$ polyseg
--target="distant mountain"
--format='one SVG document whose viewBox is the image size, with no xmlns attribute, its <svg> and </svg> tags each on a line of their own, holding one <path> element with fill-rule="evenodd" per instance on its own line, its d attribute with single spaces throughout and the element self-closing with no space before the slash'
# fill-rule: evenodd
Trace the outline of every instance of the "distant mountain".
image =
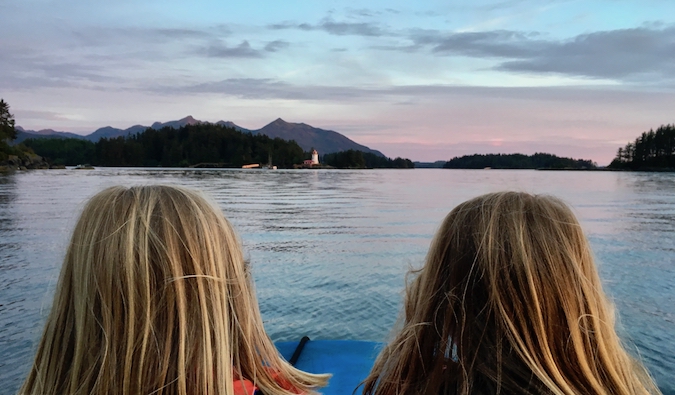
<svg viewBox="0 0 675 395">
<path fill-rule="evenodd" d="M 147 128 L 147 126 L 135 125 L 126 129 L 120 129 L 109 126 L 97 129 L 96 131 L 84 137 L 90 141 L 95 142 L 102 138 L 107 138 L 109 139 L 145 131 Z"/>
<path fill-rule="evenodd" d="M 38 131 L 26 130 L 19 126 L 16 127 L 17 133 L 17 138 L 11 144 L 18 144 L 29 138 L 75 138 L 84 139 L 84 136 L 72 133 L 55 131 L 51 129 L 45 129 Z"/>
<path fill-rule="evenodd" d="M 223 120 L 216 122 L 216 124 L 223 126 L 234 128 L 236 130 L 241 132 L 245 132 L 252 133 L 252 130 L 246 129 L 239 126 L 230 121 L 221 121 Z"/>
<path fill-rule="evenodd" d="M 135 125 L 124 130 L 115 128 L 109 126 L 101 128 L 89 135 L 85 137 L 88 140 L 95 142 L 102 138 L 114 138 L 142 132 L 146 130 L 149 126 Z M 166 123 L 155 122 L 149 127 L 158 130 L 164 127 L 180 128 L 182 126 L 195 124 L 201 122 L 190 116 L 188 116 L 179 120 L 166 122 Z"/>
<path fill-rule="evenodd" d="M 258 130 L 251 131 L 255 134 L 264 134 L 272 138 L 280 138 L 286 140 L 295 140 L 306 152 L 313 148 L 317 150 L 321 155 L 331 153 L 349 150 L 350 149 L 374 154 L 379 156 L 384 157 L 382 153 L 378 151 L 357 143 L 343 135 L 337 132 L 313 127 L 303 123 L 289 123 L 280 118 Z"/>
<path fill-rule="evenodd" d="M 155 122 L 150 127 L 157 130 L 167 127 L 171 127 L 177 129 L 183 126 L 188 125 L 192 125 L 197 124 L 202 122 L 195 119 L 191 115 L 176 121 L 170 121 L 165 123 Z"/>
<path fill-rule="evenodd" d="M 245 129 L 229 121 L 219 121 L 215 124 L 231 127 L 241 132 L 266 135 L 271 138 L 280 138 L 286 140 L 295 140 L 305 152 L 315 148 L 321 155 L 353 149 L 385 157 L 382 153 L 357 143 L 338 132 L 316 128 L 303 123 L 288 123 L 280 118 L 258 130 Z M 94 132 L 85 136 L 72 133 L 54 131 L 49 129 L 36 132 L 17 127 L 19 136 L 13 143 L 17 144 L 28 138 L 75 138 L 84 139 L 95 142 L 103 138 L 114 138 L 142 132 L 149 127 L 141 125 L 135 125 L 126 129 L 120 129 L 109 126 L 99 128 Z M 183 126 L 196 124 L 202 122 L 190 116 L 178 120 L 162 123 L 156 122 L 149 126 L 154 129 L 160 129 L 166 127 L 179 128 Z"/>
</svg>

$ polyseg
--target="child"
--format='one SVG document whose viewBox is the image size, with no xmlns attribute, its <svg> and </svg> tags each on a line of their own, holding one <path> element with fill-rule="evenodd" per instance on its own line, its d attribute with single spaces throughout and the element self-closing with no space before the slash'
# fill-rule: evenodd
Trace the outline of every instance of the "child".
<svg viewBox="0 0 675 395">
<path fill-rule="evenodd" d="M 407 290 L 402 328 L 393 341 L 382 351 L 365 383 L 364 395 L 451 394 L 646 394 L 659 392 L 644 368 L 627 353 L 615 331 L 612 308 L 604 294 L 588 243 L 575 216 L 565 204 L 556 198 L 512 192 L 503 192 L 484 195 L 460 204 L 446 218 L 435 236 L 424 266 Z"/>
<path fill-rule="evenodd" d="M 145 186 L 128 188 L 113 187 L 100 192 L 88 202 L 76 226 L 66 255 L 52 308 L 31 370 L 19 394 L 169 394 L 183 395 L 204 394 L 217 395 L 250 394 L 257 389 L 266 395 L 312 393 L 313 389 L 326 385 L 328 376 L 310 374 L 297 370 L 281 359 L 263 327 L 249 271 L 234 231 L 220 211 L 195 192 L 171 186 Z"/>
</svg>

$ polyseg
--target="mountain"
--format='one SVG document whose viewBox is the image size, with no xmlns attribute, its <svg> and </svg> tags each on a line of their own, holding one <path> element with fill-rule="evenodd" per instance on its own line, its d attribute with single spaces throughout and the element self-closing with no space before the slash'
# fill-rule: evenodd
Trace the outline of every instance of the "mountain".
<svg viewBox="0 0 675 395">
<path fill-rule="evenodd" d="M 95 142 L 103 138 L 107 138 L 109 139 L 136 133 L 141 132 L 148 128 L 145 126 L 139 125 L 135 125 L 131 127 L 123 130 L 109 126 L 103 127 L 98 129 L 94 132 L 84 137 L 90 141 Z"/>
<path fill-rule="evenodd" d="M 55 131 L 51 129 L 45 129 L 38 131 L 26 130 L 19 126 L 16 127 L 17 133 L 17 138 L 11 142 L 14 144 L 18 144 L 29 138 L 75 138 L 84 139 L 84 136 L 72 133 Z"/>
<path fill-rule="evenodd" d="M 230 121 L 222 121 L 222 120 L 215 123 L 218 125 L 234 128 L 236 130 L 242 132 L 252 133 L 254 131 L 247 129 L 243 128 L 237 125 Z"/>
<path fill-rule="evenodd" d="M 147 126 L 139 125 L 135 125 L 131 127 L 123 130 L 107 126 L 99 129 L 85 137 L 88 140 L 95 142 L 102 138 L 114 138 L 142 132 L 148 128 Z M 167 123 L 154 122 L 150 127 L 157 130 L 166 127 L 179 128 L 183 126 L 195 124 L 201 122 L 190 116 L 188 116 L 179 120 L 166 122 Z"/>
<path fill-rule="evenodd" d="M 151 125 L 151 128 L 158 130 L 165 127 L 169 127 L 177 129 L 183 126 L 188 125 L 192 125 L 197 124 L 202 122 L 195 119 L 191 116 L 186 117 L 176 121 L 170 121 L 165 123 L 155 122 Z"/>
<path fill-rule="evenodd" d="M 286 140 L 294 140 L 306 151 L 316 149 L 321 155 L 336 152 L 349 150 L 349 149 L 371 153 L 379 156 L 384 157 L 382 153 L 357 143 L 343 135 L 337 132 L 313 127 L 303 123 L 289 123 L 279 118 L 278 119 L 258 130 L 250 131 L 255 134 L 264 134 L 272 138 L 280 138 Z"/>
<path fill-rule="evenodd" d="M 251 130 L 243 128 L 229 121 L 219 121 L 215 124 L 231 127 L 241 132 L 266 135 L 271 138 L 280 138 L 286 140 L 295 140 L 305 152 L 315 148 L 321 155 L 349 150 L 356 150 L 374 154 L 384 158 L 382 153 L 357 143 L 338 132 L 313 127 L 304 123 L 289 123 L 279 118 L 278 119 L 258 130 Z M 102 138 L 115 138 L 145 131 L 149 127 L 141 125 L 135 125 L 125 129 L 120 129 L 109 126 L 103 127 L 85 136 L 72 133 L 55 131 L 48 129 L 36 132 L 17 127 L 19 137 L 12 143 L 16 145 L 27 138 L 78 138 L 96 142 Z M 179 128 L 183 126 L 196 124 L 202 122 L 190 116 L 177 120 L 163 123 L 159 122 L 153 123 L 149 128 L 158 129 L 166 127 Z"/>
</svg>

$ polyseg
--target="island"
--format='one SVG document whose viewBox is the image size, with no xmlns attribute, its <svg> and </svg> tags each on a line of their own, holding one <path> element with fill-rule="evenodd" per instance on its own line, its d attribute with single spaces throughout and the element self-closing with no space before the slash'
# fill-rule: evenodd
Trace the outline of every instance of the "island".
<svg viewBox="0 0 675 395">
<path fill-rule="evenodd" d="M 632 142 L 618 149 L 617 154 L 615 158 L 608 167 L 612 169 L 623 170 L 648 171 L 675 171 L 675 125 L 669 124 L 660 126 L 655 132 L 652 128 L 649 132 L 644 132 Z"/>
<path fill-rule="evenodd" d="M 577 170 L 596 169 L 597 165 L 592 160 L 567 158 L 545 153 L 536 153 L 532 155 L 517 154 L 475 154 L 452 158 L 442 166 L 446 169 L 528 169 Z"/>
</svg>

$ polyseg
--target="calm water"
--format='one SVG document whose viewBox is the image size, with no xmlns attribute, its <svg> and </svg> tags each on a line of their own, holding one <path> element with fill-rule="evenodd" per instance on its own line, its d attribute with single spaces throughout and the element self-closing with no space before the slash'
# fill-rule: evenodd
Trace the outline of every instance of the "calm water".
<svg viewBox="0 0 675 395">
<path fill-rule="evenodd" d="M 67 240 L 85 200 L 106 186 L 160 183 L 181 185 L 203 190 L 212 196 L 236 227 L 253 266 L 259 300 L 266 328 L 274 340 L 291 340 L 306 335 L 316 339 L 356 339 L 384 341 L 397 316 L 407 268 L 421 266 L 431 237 L 445 214 L 458 203 L 482 193 L 506 189 L 552 194 L 563 198 L 574 207 L 592 243 L 606 288 L 616 303 L 625 340 L 634 345 L 665 393 L 675 395 L 675 174 L 640 174 L 597 172 L 478 171 L 462 170 L 288 171 L 97 169 L 92 171 L 38 170 L 0 176 L 0 384 L 0 393 L 14 394 L 25 374 L 50 305 Z"/>
</svg>

